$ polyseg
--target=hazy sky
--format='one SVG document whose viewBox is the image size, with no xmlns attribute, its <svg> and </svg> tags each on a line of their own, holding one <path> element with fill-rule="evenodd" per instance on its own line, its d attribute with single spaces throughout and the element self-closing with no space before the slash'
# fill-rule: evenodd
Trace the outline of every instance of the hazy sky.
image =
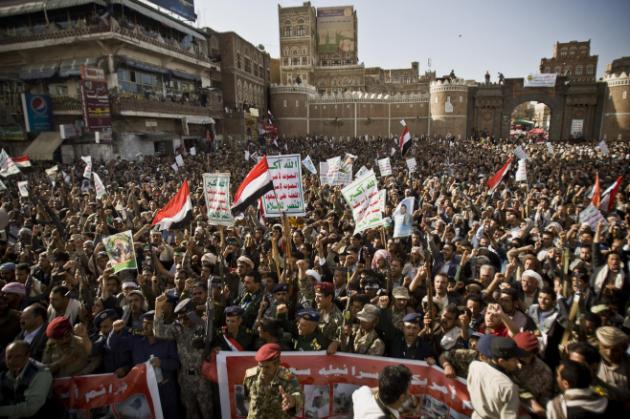
<svg viewBox="0 0 630 419">
<path fill-rule="evenodd" d="M 315 0 L 310 3 L 316 7 L 340 5 L 353 5 L 358 14 L 358 60 L 368 66 L 380 66 L 384 68 L 407 68 L 412 61 L 419 61 L 421 74 L 427 69 L 427 59 L 431 58 L 432 67 L 440 75 L 448 73 L 453 68 L 459 77 L 481 80 L 488 69 L 494 81 L 499 70 L 507 77 L 522 77 L 531 72 L 537 72 L 541 57 L 551 57 L 555 41 L 591 40 L 591 53 L 599 55 L 597 73 L 598 77 L 602 75 L 606 65 L 616 58 L 630 55 L 630 0 L 456 0 L 436 1 L 414 0 Z M 277 5 L 288 6 L 302 5 L 302 1 L 240 0 L 194 0 L 199 18 L 196 25 L 209 26 L 218 31 L 234 31 L 255 45 L 263 44 L 273 57 L 279 57 L 279 42 Z"/>
</svg>

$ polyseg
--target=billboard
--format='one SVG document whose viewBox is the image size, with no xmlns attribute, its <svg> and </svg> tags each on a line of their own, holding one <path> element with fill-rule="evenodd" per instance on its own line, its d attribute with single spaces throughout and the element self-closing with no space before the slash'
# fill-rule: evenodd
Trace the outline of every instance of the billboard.
<svg viewBox="0 0 630 419">
<path fill-rule="evenodd" d="M 355 23 L 353 8 L 350 6 L 343 7 L 317 8 L 317 22 L 318 54 L 323 55 L 336 54 L 343 55 L 356 52 Z"/>
<path fill-rule="evenodd" d="M 22 99 L 23 111 L 25 120 L 25 124 L 27 132 L 32 133 L 37 133 L 52 130 L 52 103 L 49 95 L 22 93 Z"/>
<path fill-rule="evenodd" d="M 90 131 L 111 127 L 111 116 L 108 87 L 106 81 L 92 80 L 85 79 L 80 81 L 84 122 L 85 127 Z"/>
<path fill-rule="evenodd" d="M 166 9 L 187 19 L 188 20 L 195 21 L 197 17 L 194 6 L 194 0 L 147 0 L 150 2 L 158 6 Z"/>
</svg>

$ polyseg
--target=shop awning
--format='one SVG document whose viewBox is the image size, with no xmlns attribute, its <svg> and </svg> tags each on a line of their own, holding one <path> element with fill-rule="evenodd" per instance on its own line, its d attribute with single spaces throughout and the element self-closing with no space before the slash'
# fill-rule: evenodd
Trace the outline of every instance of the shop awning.
<svg viewBox="0 0 630 419">
<path fill-rule="evenodd" d="M 147 6 L 132 0 L 114 0 L 112 3 L 123 5 L 161 23 L 183 33 L 204 41 L 206 39 L 204 35 L 196 31 L 194 28 L 181 23 L 157 11 L 149 6 Z"/>
<path fill-rule="evenodd" d="M 28 155 L 31 160 L 46 161 L 53 160 L 53 155 L 56 149 L 60 146 L 63 141 L 61 138 L 60 133 L 56 131 L 47 131 L 39 134 L 31 144 L 26 149 L 23 154 Z"/>
<path fill-rule="evenodd" d="M 187 116 L 185 121 L 189 124 L 198 124 L 202 125 L 209 124 L 215 124 L 215 120 L 211 117 L 207 116 Z"/>
<path fill-rule="evenodd" d="M 41 12 L 45 9 L 49 11 L 63 8 L 72 7 L 95 3 L 104 7 L 107 6 L 103 0 L 48 0 L 46 1 L 29 1 L 25 2 L 21 1 L 15 1 L 13 4 L 0 7 L 0 17 L 14 16 L 27 14 Z"/>
<path fill-rule="evenodd" d="M 60 63 L 59 72 L 59 76 L 62 77 L 80 76 L 80 71 L 81 65 L 90 66 L 95 66 L 98 58 L 75 58 L 77 59 L 65 60 Z"/>
<path fill-rule="evenodd" d="M 123 56 L 117 56 L 119 62 L 124 64 L 129 67 L 153 73 L 166 74 L 170 74 L 169 70 L 152 64 L 139 61 Z"/>
<path fill-rule="evenodd" d="M 171 73 L 173 77 L 178 78 L 185 80 L 196 81 L 200 81 L 201 79 L 199 76 L 184 72 L 176 70 L 170 70 Z"/>
<path fill-rule="evenodd" d="M 19 78 L 23 80 L 28 80 L 45 79 L 53 77 L 57 72 L 59 64 L 55 63 L 48 64 L 44 64 L 24 67 L 19 74 Z"/>
</svg>

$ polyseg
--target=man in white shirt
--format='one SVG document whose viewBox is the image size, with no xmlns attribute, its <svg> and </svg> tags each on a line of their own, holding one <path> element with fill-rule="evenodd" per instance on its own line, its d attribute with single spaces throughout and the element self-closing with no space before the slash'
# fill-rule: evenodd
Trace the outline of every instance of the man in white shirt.
<svg viewBox="0 0 630 419">
<path fill-rule="evenodd" d="M 404 365 L 386 366 L 379 375 L 379 384 L 378 388 L 371 388 L 367 386 L 362 386 L 352 394 L 354 419 L 398 419 L 400 416 L 399 410 L 403 404 L 409 397 L 408 391 L 412 376 L 411 371 Z"/>
<path fill-rule="evenodd" d="M 524 356 L 524 351 L 520 350 L 511 338 L 485 335 L 479 340 L 477 347 L 481 355 L 481 361 L 473 361 L 470 365 L 467 380 L 468 389 L 473 409 L 472 419 L 490 418 L 513 419 L 518 418 L 519 400 L 519 387 L 511 381 L 507 374 L 517 370 L 519 366 L 518 357 Z"/>
</svg>

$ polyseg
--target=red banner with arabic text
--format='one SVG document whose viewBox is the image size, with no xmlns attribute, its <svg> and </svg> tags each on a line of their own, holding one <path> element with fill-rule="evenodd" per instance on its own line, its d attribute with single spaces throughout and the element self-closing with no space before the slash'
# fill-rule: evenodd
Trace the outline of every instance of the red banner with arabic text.
<svg viewBox="0 0 630 419">
<path fill-rule="evenodd" d="M 136 365 L 124 378 L 118 378 L 113 374 L 105 374 L 78 376 L 55 379 L 53 383 L 53 396 L 67 411 L 76 412 L 78 416 L 83 418 L 100 417 L 104 414 L 109 417 L 118 418 L 162 419 L 163 417 L 157 383 L 153 369 L 145 364 Z"/>
<path fill-rule="evenodd" d="M 296 418 L 352 418 L 352 393 L 361 386 L 378 387 L 378 374 L 388 365 L 404 364 L 410 369 L 413 375 L 409 393 L 415 396 L 418 402 L 414 409 L 405 412 L 401 417 L 418 417 L 423 416 L 434 417 L 467 418 L 472 414 L 472 408 L 464 380 L 446 378 L 441 369 L 423 362 L 381 357 L 340 353 L 328 355 L 323 352 L 283 352 L 281 359 L 281 363 L 291 369 L 302 386 L 304 394 L 304 407 Z M 242 385 L 246 370 L 257 365 L 254 359 L 255 352 L 229 352 L 223 351 L 218 354 L 217 361 L 222 415 L 223 419 L 244 419 L 247 415 L 247 403 Z"/>
</svg>

